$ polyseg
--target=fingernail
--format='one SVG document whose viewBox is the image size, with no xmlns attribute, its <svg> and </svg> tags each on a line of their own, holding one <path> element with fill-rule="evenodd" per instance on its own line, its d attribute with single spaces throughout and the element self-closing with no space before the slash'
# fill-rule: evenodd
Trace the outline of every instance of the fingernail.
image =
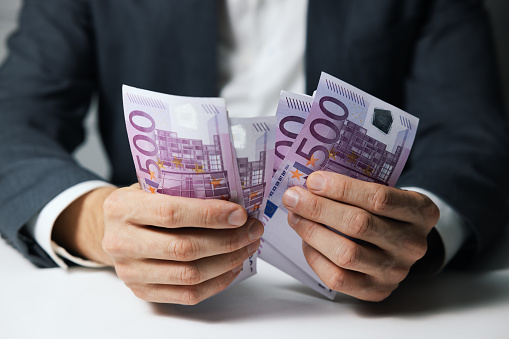
<svg viewBox="0 0 509 339">
<path fill-rule="evenodd" d="M 299 200 L 300 196 L 294 189 L 288 189 L 283 196 L 283 202 L 286 207 L 288 207 L 292 208 L 296 206 Z"/>
<path fill-rule="evenodd" d="M 254 222 L 250 227 L 248 233 L 249 240 L 252 241 L 259 239 L 263 234 L 264 228 L 263 230 L 263 225 L 259 222 Z"/>
<path fill-rule="evenodd" d="M 236 226 L 240 226 L 244 224 L 246 220 L 246 216 L 244 212 L 243 214 L 243 211 L 239 209 L 237 209 L 235 210 L 229 214 L 228 221 L 230 225 Z"/>
<path fill-rule="evenodd" d="M 309 176 L 306 182 L 307 187 L 312 190 L 319 191 L 324 189 L 325 187 L 325 180 L 323 176 L 321 174 L 317 173 L 313 173 L 313 174 Z"/>
<path fill-rule="evenodd" d="M 289 212 L 288 217 L 290 226 L 295 226 L 300 220 L 301 218 L 302 217 L 294 213 Z"/>
<path fill-rule="evenodd" d="M 249 244 L 247 248 L 248 252 L 248 253 L 252 253 L 256 251 L 259 247 L 259 243 L 258 242 L 254 242 L 254 243 Z"/>
<path fill-rule="evenodd" d="M 243 264 L 233 269 L 232 271 L 234 275 L 241 271 L 243 267 Z"/>
</svg>

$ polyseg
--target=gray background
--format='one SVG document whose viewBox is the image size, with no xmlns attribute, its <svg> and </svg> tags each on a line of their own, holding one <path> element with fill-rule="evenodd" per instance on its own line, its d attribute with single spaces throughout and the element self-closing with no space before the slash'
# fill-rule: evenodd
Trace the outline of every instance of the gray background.
<svg viewBox="0 0 509 339">
<path fill-rule="evenodd" d="M 509 0 L 487 0 L 486 3 L 491 15 L 494 27 L 498 50 L 498 56 L 501 69 L 501 74 L 504 86 L 504 90 L 507 106 L 509 108 Z M 98 136 L 96 124 L 97 120 L 95 115 L 94 104 L 93 104 L 86 121 L 87 131 L 87 142 L 75 152 L 76 159 L 84 166 L 106 178 L 109 178 L 109 166 L 108 161 L 102 149 L 100 140 Z M 7 53 L 5 40 L 11 32 L 15 29 L 16 25 L 17 15 L 21 4 L 21 0 L 0 0 L 0 63 L 5 57 Z"/>
</svg>

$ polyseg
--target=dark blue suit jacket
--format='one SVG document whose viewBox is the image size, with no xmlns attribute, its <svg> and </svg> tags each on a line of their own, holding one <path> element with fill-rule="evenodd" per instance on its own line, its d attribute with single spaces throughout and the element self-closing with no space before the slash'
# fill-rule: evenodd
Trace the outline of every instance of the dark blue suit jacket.
<svg viewBox="0 0 509 339">
<path fill-rule="evenodd" d="M 122 84 L 178 95 L 199 96 L 216 96 L 218 92 L 216 49 L 218 38 L 218 0 L 26 0 L 21 16 L 19 30 L 10 41 L 10 55 L 0 72 L 0 233 L 35 265 L 46 267 L 55 265 L 23 228 L 27 221 L 54 197 L 67 188 L 85 180 L 97 179 L 95 175 L 79 167 L 69 155 L 84 139 L 83 121 L 93 94 L 99 94 L 100 130 L 113 167 L 112 183 L 119 185 L 132 184 L 136 179 L 125 130 L 121 94 Z M 422 187 L 436 194 L 458 211 L 472 230 L 473 235 L 458 257 L 464 261 L 484 247 L 506 221 L 509 145 L 494 59 L 491 32 L 480 0 L 310 0 L 306 56 L 307 93 L 316 88 L 321 70 L 325 71 L 405 110 L 421 119 L 418 135 L 407 167 L 397 185 Z"/>
</svg>

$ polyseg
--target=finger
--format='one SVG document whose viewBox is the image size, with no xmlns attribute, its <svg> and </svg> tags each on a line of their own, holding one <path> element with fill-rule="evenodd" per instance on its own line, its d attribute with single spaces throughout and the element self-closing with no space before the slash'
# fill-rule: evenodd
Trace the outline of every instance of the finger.
<svg viewBox="0 0 509 339">
<path fill-rule="evenodd" d="M 375 216 L 357 207 L 337 202 L 314 194 L 300 187 L 293 187 L 287 191 L 283 197 L 283 202 L 290 212 L 320 224 L 323 224 L 333 228 L 342 233 L 369 242 L 375 242 L 381 238 L 381 230 L 386 226 L 381 218 Z"/>
<path fill-rule="evenodd" d="M 390 251 L 394 251 L 402 246 L 413 245 L 411 242 L 417 242 L 423 239 L 427 230 L 424 226 L 420 228 L 415 226 L 411 233 L 409 232 L 408 225 L 399 221 L 377 216 L 357 207 L 330 200 L 330 199 L 318 196 L 300 187 L 293 187 L 287 191 L 283 197 L 283 202 L 288 210 L 317 223 L 326 225 L 345 235 L 371 243 L 379 247 Z"/>
<path fill-rule="evenodd" d="M 315 172 L 308 177 L 306 184 L 309 190 L 315 194 L 326 197 L 333 200 L 356 206 L 378 215 L 409 222 L 424 221 L 434 226 L 438 220 L 439 212 L 435 204 L 427 197 L 419 193 L 397 189 L 374 183 L 366 182 L 348 177 L 340 174 L 329 172 Z"/>
<path fill-rule="evenodd" d="M 243 226 L 235 229 L 198 229 L 194 228 L 168 229 L 156 227 L 151 228 L 135 226 L 127 227 L 121 232 L 116 232 L 113 236 L 106 232 L 103 242 L 103 247 L 105 251 L 115 258 L 117 262 L 123 258 L 127 260 L 136 259 L 140 260 L 147 259 L 155 259 L 187 262 L 224 253 L 230 253 L 240 249 L 258 240 L 263 235 L 264 227 L 259 220 L 252 218 Z"/>
<path fill-rule="evenodd" d="M 116 272 L 120 279 L 127 284 L 158 284 L 181 285 L 196 285 L 221 275 L 238 267 L 246 260 L 256 252 L 259 246 L 259 240 L 249 245 L 234 252 L 205 258 L 190 262 L 183 262 L 159 260 L 148 260 L 131 262 L 124 264 L 119 264 L 115 266 Z"/>
<path fill-rule="evenodd" d="M 362 300 L 371 301 L 380 301 L 386 298 L 397 288 L 398 284 L 391 283 L 387 284 L 383 283 L 377 283 L 369 276 L 365 274 L 345 269 L 337 266 L 327 258 L 311 246 L 303 242 L 303 253 L 308 263 L 322 281 L 331 289 L 354 297 Z"/>
<path fill-rule="evenodd" d="M 190 305 L 194 305 L 218 293 L 228 287 L 239 274 L 240 272 L 240 268 L 237 272 L 230 271 L 197 285 L 192 285 L 188 286 L 184 285 L 175 285 L 155 284 L 143 285 L 139 284 L 127 285 L 138 298 L 151 302 L 179 304 Z"/>
<path fill-rule="evenodd" d="M 141 225 L 150 225 L 169 228 L 188 227 L 215 228 L 229 228 L 241 226 L 247 221 L 247 212 L 239 205 L 234 203 L 215 199 L 209 200 L 200 199 L 177 197 L 159 194 L 150 194 L 135 188 L 130 187 L 117 190 L 109 196 L 105 203 L 104 209 L 106 219 L 123 220 L 129 223 Z"/>
<path fill-rule="evenodd" d="M 393 281 L 400 282 L 405 278 L 411 265 L 416 260 L 412 260 L 405 258 L 394 258 L 378 248 L 372 246 L 368 247 L 359 244 L 338 234 L 323 226 L 290 212 L 288 219 L 290 225 L 303 240 L 303 241 L 319 251 L 323 255 L 336 265 L 344 269 L 360 272 L 387 281 Z"/>
</svg>

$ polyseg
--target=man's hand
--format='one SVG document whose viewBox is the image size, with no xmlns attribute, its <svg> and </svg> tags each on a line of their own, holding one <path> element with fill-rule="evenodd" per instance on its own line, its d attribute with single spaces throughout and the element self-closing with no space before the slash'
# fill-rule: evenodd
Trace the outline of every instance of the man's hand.
<svg viewBox="0 0 509 339">
<path fill-rule="evenodd" d="M 118 275 L 133 292 L 137 296 L 145 301 L 185 304 L 195 304 L 225 289 L 238 275 L 244 261 L 250 257 L 259 247 L 259 240 L 263 233 L 263 226 L 257 219 L 247 220 L 247 213 L 240 205 L 220 200 L 205 200 L 175 197 L 156 194 L 147 194 L 136 185 L 126 188 L 111 190 L 102 189 L 95 191 L 72 204 L 62 215 L 56 223 L 53 238 L 63 246 L 70 246 L 78 255 L 115 266 Z M 99 220 L 89 217 L 98 214 L 98 208 L 105 221 L 98 226 Z M 77 225 L 73 235 L 61 236 L 70 230 L 73 220 Z M 84 218 L 88 220 L 88 224 L 79 221 Z M 65 242 L 70 238 L 75 240 Z"/>
<path fill-rule="evenodd" d="M 327 286 L 334 290 L 368 301 L 380 301 L 388 297 L 407 275 L 412 265 L 426 254 L 427 248 L 427 235 L 439 219 L 439 209 L 429 198 L 421 194 L 361 181 L 330 172 L 314 172 L 307 180 L 308 191 L 299 187 L 289 188 L 283 198 L 283 203 L 289 209 L 288 220 L 290 225 L 303 240 L 303 251 L 308 263 Z M 361 240 L 356 242 L 338 234 L 322 225 L 325 225 L 350 237 Z"/>
</svg>

